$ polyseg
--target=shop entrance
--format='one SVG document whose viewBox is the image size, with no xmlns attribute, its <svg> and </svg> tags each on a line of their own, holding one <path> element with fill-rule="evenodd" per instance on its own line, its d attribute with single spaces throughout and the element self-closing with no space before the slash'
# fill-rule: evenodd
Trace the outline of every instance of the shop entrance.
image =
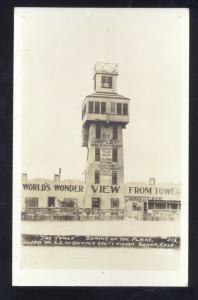
<svg viewBox="0 0 198 300">
<path fill-rule="evenodd" d="M 48 207 L 55 207 L 55 197 L 48 197 Z"/>
<path fill-rule="evenodd" d="M 147 202 L 144 202 L 144 204 L 143 208 L 144 206 L 143 211 L 143 220 L 147 220 L 148 206 Z"/>
</svg>

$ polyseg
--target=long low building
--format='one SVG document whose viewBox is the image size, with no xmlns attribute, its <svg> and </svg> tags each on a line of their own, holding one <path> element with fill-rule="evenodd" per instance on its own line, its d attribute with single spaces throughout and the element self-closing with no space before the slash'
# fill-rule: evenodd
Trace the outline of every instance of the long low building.
<svg viewBox="0 0 198 300">
<path fill-rule="evenodd" d="M 151 178 L 148 184 L 141 182 L 130 182 L 125 185 L 125 198 L 126 212 L 128 217 L 133 219 L 142 220 L 175 220 L 179 219 L 180 215 L 181 204 L 180 185 L 166 182 L 167 183 L 162 183 L 156 184 L 155 179 Z"/>
<path fill-rule="evenodd" d="M 119 207 L 119 194 L 113 198 L 108 207 L 104 209 L 99 207 L 95 208 L 86 207 L 86 203 L 84 201 L 84 182 L 80 180 L 61 180 L 60 174 L 55 174 L 54 180 L 44 179 L 45 178 L 28 179 L 27 174 L 22 174 L 22 219 L 27 220 L 97 220 L 120 220 L 128 218 L 129 219 L 144 220 L 174 220 L 179 219 L 181 206 L 180 193 L 180 184 L 166 183 L 156 184 L 154 178 L 151 178 L 148 184 L 141 182 L 129 182 L 124 185 L 124 198 L 125 204 L 124 209 Z M 109 186 L 106 186 L 101 189 L 101 193 L 108 193 Z M 115 201 L 118 205 L 112 205 Z"/>
</svg>

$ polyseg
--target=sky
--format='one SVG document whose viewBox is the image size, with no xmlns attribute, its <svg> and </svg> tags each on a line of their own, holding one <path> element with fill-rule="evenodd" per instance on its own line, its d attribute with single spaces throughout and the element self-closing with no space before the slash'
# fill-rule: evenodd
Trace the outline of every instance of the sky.
<svg viewBox="0 0 198 300">
<path fill-rule="evenodd" d="M 21 63 L 22 77 L 21 89 L 22 93 L 22 145 L 22 172 L 27 173 L 29 178 L 51 178 L 61 168 L 63 179 L 83 179 L 86 159 L 86 149 L 81 146 L 81 106 L 85 97 L 93 92 L 93 69 L 96 62 L 118 63 L 118 93 L 130 98 L 130 122 L 124 130 L 124 166 L 125 182 L 132 181 L 141 181 L 148 182 L 150 177 L 155 177 L 157 182 L 180 182 L 181 160 L 182 115 L 184 111 L 182 105 L 182 99 L 186 97 L 188 57 L 188 13 L 186 9 L 59 9 L 31 9 L 25 8 L 22 14 L 20 32 L 22 39 L 22 59 Z"/>
</svg>

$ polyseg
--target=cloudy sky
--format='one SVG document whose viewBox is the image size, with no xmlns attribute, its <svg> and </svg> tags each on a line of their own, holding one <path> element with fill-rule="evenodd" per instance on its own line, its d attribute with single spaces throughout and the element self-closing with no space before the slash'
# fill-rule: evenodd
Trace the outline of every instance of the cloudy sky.
<svg viewBox="0 0 198 300">
<path fill-rule="evenodd" d="M 188 11 L 184 9 L 54 9 L 31 9 L 25 8 L 22 13 L 16 12 L 15 23 L 20 18 L 22 27 L 16 29 L 22 38 L 22 59 L 20 63 L 22 72 L 22 171 L 28 173 L 29 178 L 42 177 L 53 178 L 53 174 L 62 168 L 62 177 L 66 179 L 83 179 L 83 172 L 86 158 L 85 149 L 81 147 L 81 105 L 86 95 L 93 93 L 93 69 L 96 62 L 112 62 L 118 64 L 118 93 L 130 98 L 130 122 L 124 132 L 124 148 L 125 182 L 138 180 L 147 182 L 150 177 L 156 177 L 157 182 L 167 181 L 180 182 L 181 149 L 181 127 L 182 99 L 188 95 L 186 91 L 188 74 Z M 15 50 L 19 49 L 15 43 Z"/>
</svg>

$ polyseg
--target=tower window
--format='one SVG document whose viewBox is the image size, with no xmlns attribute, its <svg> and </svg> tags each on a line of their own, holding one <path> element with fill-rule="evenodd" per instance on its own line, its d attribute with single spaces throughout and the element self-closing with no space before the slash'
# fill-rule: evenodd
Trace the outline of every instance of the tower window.
<svg viewBox="0 0 198 300">
<path fill-rule="evenodd" d="M 116 171 L 112 171 L 112 185 L 117 185 L 117 172 Z"/>
<path fill-rule="evenodd" d="M 108 76 L 107 79 L 108 87 L 111 88 L 112 88 L 112 77 Z"/>
<path fill-rule="evenodd" d="M 101 102 L 101 114 L 106 114 L 106 102 Z"/>
<path fill-rule="evenodd" d="M 100 148 L 95 148 L 95 161 L 100 161 Z"/>
<path fill-rule="evenodd" d="M 113 139 L 117 139 L 118 137 L 118 129 L 117 125 L 114 125 L 113 128 Z"/>
<path fill-rule="evenodd" d="M 117 115 L 121 115 L 121 103 L 117 103 Z"/>
<path fill-rule="evenodd" d="M 111 198 L 111 208 L 119 208 L 119 199 L 117 198 Z"/>
<path fill-rule="evenodd" d="M 96 139 L 100 139 L 101 137 L 101 126 L 98 124 L 96 124 Z"/>
<path fill-rule="evenodd" d="M 115 103 L 112 102 L 111 105 L 111 114 L 115 114 L 116 112 L 115 107 Z"/>
<path fill-rule="evenodd" d="M 128 104 L 124 103 L 123 106 L 123 115 L 128 115 Z"/>
<path fill-rule="evenodd" d="M 113 148 L 112 153 L 112 160 L 113 162 L 117 162 L 117 148 Z"/>
<path fill-rule="evenodd" d="M 101 79 L 101 87 L 104 88 L 112 88 L 112 77 L 110 76 L 102 76 Z"/>
<path fill-rule="evenodd" d="M 89 113 L 93 113 L 93 101 L 89 101 L 88 107 L 88 111 Z"/>
<path fill-rule="evenodd" d="M 96 170 L 95 173 L 95 184 L 100 184 L 100 174 L 98 170 Z"/>
<path fill-rule="evenodd" d="M 100 102 L 95 102 L 95 113 L 98 114 L 100 113 Z"/>
<path fill-rule="evenodd" d="M 106 76 L 102 76 L 101 81 L 101 87 L 104 88 L 106 83 Z"/>
</svg>

